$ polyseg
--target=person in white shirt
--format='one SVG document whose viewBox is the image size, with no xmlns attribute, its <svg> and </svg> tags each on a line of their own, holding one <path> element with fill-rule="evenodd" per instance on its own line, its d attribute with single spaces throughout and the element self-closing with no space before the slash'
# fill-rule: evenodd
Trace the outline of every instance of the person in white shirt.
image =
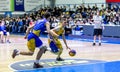
<svg viewBox="0 0 120 72">
<path fill-rule="evenodd" d="M 103 21 L 101 16 L 99 15 L 99 11 L 97 11 L 96 15 L 93 16 L 94 29 L 93 36 L 94 36 L 93 45 L 94 47 L 96 44 L 96 37 L 98 36 L 99 41 L 97 42 L 99 42 L 99 46 L 101 46 L 101 41 L 102 33 L 102 29 L 104 29 L 104 27 L 102 23 L 102 21 Z"/>
</svg>

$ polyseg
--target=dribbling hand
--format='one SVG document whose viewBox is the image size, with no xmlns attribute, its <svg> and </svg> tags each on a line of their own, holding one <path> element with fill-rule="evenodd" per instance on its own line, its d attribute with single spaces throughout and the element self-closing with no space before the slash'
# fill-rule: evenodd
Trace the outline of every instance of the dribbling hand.
<svg viewBox="0 0 120 72">
<path fill-rule="evenodd" d="M 25 39 L 27 39 L 26 35 L 24 38 Z"/>
</svg>

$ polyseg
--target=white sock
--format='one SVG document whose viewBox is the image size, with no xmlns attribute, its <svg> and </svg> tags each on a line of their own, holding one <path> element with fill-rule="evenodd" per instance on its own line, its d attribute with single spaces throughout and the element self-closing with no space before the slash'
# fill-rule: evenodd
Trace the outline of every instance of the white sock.
<svg viewBox="0 0 120 72">
<path fill-rule="evenodd" d="M 50 51 L 51 51 L 51 48 L 48 47 L 47 50 Z"/>
<path fill-rule="evenodd" d="M 17 55 L 21 54 L 20 53 L 20 51 L 18 49 Z"/>
<path fill-rule="evenodd" d="M 99 40 L 99 43 L 101 43 L 101 40 Z"/>
<path fill-rule="evenodd" d="M 36 60 L 35 63 L 39 63 L 39 60 Z"/>
<path fill-rule="evenodd" d="M 93 42 L 94 43 L 96 43 L 95 39 Z"/>
</svg>

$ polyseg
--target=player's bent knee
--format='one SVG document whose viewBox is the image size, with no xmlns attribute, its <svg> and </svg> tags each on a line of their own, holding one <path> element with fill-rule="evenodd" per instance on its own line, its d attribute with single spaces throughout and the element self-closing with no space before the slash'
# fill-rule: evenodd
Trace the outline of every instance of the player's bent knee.
<svg viewBox="0 0 120 72">
<path fill-rule="evenodd" d="M 59 51 L 62 52 L 63 50 L 63 48 L 60 48 Z"/>
<path fill-rule="evenodd" d="M 42 48 L 47 49 L 47 46 L 42 46 Z"/>
<path fill-rule="evenodd" d="M 42 45 L 40 49 L 45 50 L 47 49 L 47 46 L 44 45 L 43 47 Z"/>
</svg>

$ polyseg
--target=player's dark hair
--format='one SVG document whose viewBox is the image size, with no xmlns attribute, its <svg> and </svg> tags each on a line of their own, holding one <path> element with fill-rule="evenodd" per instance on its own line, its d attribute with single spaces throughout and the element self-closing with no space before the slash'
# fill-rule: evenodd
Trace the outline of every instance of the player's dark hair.
<svg viewBox="0 0 120 72">
<path fill-rule="evenodd" d="M 62 22 L 67 20 L 67 16 L 65 15 L 61 17 L 60 21 Z"/>
<path fill-rule="evenodd" d="M 44 15 L 45 18 L 49 18 L 51 16 L 50 12 L 46 12 Z"/>
</svg>

